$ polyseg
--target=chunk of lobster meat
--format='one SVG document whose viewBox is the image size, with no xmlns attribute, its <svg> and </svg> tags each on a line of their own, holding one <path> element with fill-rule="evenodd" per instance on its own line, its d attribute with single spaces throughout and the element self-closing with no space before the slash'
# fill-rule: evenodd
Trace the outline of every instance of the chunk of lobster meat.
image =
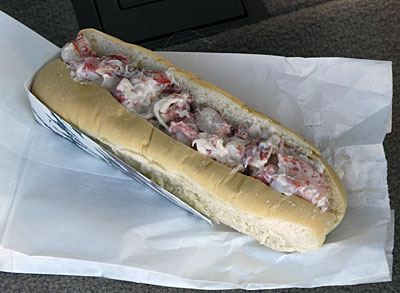
<svg viewBox="0 0 400 293">
<path fill-rule="evenodd" d="M 96 55 L 93 50 L 90 49 L 88 42 L 84 36 L 82 35 L 78 35 L 75 39 L 68 43 L 64 45 L 64 46 L 61 51 L 61 54 L 62 60 L 68 64 L 75 62 L 77 62 L 85 58 L 90 57 L 96 57 Z"/>
<path fill-rule="evenodd" d="M 200 130 L 207 133 L 214 134 L 225 135 L 230 134 L 232 130 L 232 125 L 225 121 L 217 111 L 209 107 L 205 107 L 195 113 L 196 118 L 196 122 Z"/>
<path fill-rule="evenodd" d="M 278 170 L 278 167 L 275 165 L 271 164 L 269 165 L 268 165 L 263 169 L 262 170 L 257 172 L 253 177 L 259 180 L 268 185 L 270 185 L 273 180 L 274 180 L 274 176 L 273 175 L 277 174 Z"/>
<path fill-rule="evenodd" d="M 312 165 L 297 158 L 283 154 L 277 154 L 278 160 L 279 174 L 271 185 L 280 185 L 285 190 L 300 197 L 325 210 L 327 210 L 329 206 L 328 200 L 329 186 L 323 175 L 319 172 Z"/>
<path fill-rule="evenodd" d="M 175 94 L 170 95 L 162 98 L 154 104 L 154 113 L 155 117 L 159 120 L 160 124 L 164 126 L 165 129 L 168 129 L 169 127 L 167 123 L 174 120 L 182 120 L 186 118 L 192 118 L 193 115 L 190 111 L 190 107 L 187 101 L 187 97 L 185 95 Z"/>
<path fill-rule="evenodd" d="M 144 71 L 144 73 L 145 75 L 150 77 L 154 79 L 157 83 L 161 85 L 169 84 L 173 83 L 171 81 L 166 74 L 162 72 L 148 71 Z"/>
<path fill-rule="evenodd" d="M 158 72 L 145 70 L 134 70 L 130 72 L 129 72 L 126 77 L 134 84 L 144 82 L 148 82 L 149 78 L 150 79 L 156 83 L 158 87 L 159 87 L 163 89 L 167 87 L 168 85 L 172 84 L 172 81 L 168 78 L 166 74 L 162 72 Z"/>
<path fill-rule="evenodd" d="M 123 78 L 116 87 L 114 95 L 116 99 L 120 102 L 132 112 L 146 119 L 154 117 L 153 107 L 159 95 L 161 90 L 155 83 L 152 79 L 145 83 L 140 83 L 133 85 L 127 78 Z"/>
<path fill-rule="evenodd" d="M 243 164 L 243 158 L 245 154 L 246 144 L 249 142 L 247 141 L 237 137 L 229 137 L 231 138 L 226 138 L 227 141 L 225 145 L 227 151 L 226 164 L 231 167 L 233 167 L 232 172 L 232 173 L 236 172 L 240 172 L 244 170 L 245 168 Z"/>
<path fill-rule="evenodd" d="M 193 146 L 196 146 L 197 150 L 201 153 L 216 160 L 221 163 L 233 168 L 232 172 L 241 171 L 244 169 L 242 163 L 242 159 L 244 152 L 246 142 L 237 138 L 227 138 L 217 134 L 212 134 L 201 132 L 197 140 L 193 141 Z"/>
<path fill-rule="evenodd" d="M 102 81 L 103 80 L 101 75 L 96 72 L 96 68 L 98 67 L 99 62 L 98 58 L 94 57 L 89 57 L 85 59 L 85 61 L 78 66 L 75 73 L 73 77 L 75 81 L 88 81 L 101 85 Z M 71 71 L 72 75 L 73 71 Z"/>
<path fill-rule="evenodd" d="M 189 92 L 178 85 L 173 83 L 170 84 L 166 84 L 164 88 L 162 93 L 164 96 L 168 96 L 172 94 L 179 94 L 183 95 L 187 97 L 187 102 L 191 105 L 194 101 Z"/>
<path fill-rule="evenodd" d="M 244 126 L 240 125 L 235 129 L 233 137 L 234 136 L 238 138 L 243 140 L 247 140 L 249 139 L 249 135 L 248 131 Z"/>
<path fill-rule="evenodd" d="M 128 64 L 128 60 L 125 56 L 119 55 L 108 55 L 100 58 L 97 66 L 95 72 L 102 77 L 101 87 L 102 87 L 110 91 L 114 90 L 114 89 L 124 75 L 127 69 Z"/>
<path fill-rule="evenodd" d="M 108 74 L 109 75 L 116 75 L 122 77 L 125 73 L 127 71 L 128 61 L 127 57 L 126 57 L 122 55 L 107 55 L 100 58 L 99 59 L 99 63 L 97 68 L 96 69 L 97 72 L 102 75 Z"/>
<path fill-rule="evenodd" d="M 191 146 L 193 141 L 197 139 L 198 137 L 198 129 L 193 119 L 187 118 L 183 120 L 178 122 L 176 122 L 172 121 L 168 130 L 172 135 L 172 137 L 181 142 L 189 146 Z"/>
<path fill-rule="evenodd" d="M 246 147 L 245 154 L 243 160 L 243 164 L 245 167 L 249 166 L 251 170 L 251 175 L 255 174 L 264 169 L 268 162 L 268 161 L 272 154 L 272 148 L 265 139 L 260 137 L 261 138 L 256 139 L 249 143 Z"/>
<path fill-rule="evenodd" d="M 71 74 L 75 80 L 80 82 L 84 81 L 88 81 L 93 82 L 99 85 L 109 91 L 113 91 L 121 79 L 125 72 L 127 65 L 127 60 L 125 56 L 119 55 L 108 55 L 100 58 L 94 57 L 88 57 L 82 60 L 82 62 L 74 64 L 75 71 L 71 71 Z"/>
</svg>

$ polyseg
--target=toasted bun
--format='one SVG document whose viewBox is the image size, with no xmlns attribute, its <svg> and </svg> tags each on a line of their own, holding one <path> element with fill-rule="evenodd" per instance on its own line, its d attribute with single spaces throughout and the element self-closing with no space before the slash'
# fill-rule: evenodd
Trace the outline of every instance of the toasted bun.
<svg viewBox="0 0 400 293">
<path fill-rule="evenodd" d="M 284 137 L 286 143 L 296 146 L 312 160 L 320 162 L 325 168 L 324 174 L 330 186 L 329 211 L 324 212 L 310 203 L 296 196 L 286 196 L 270 188 L 259 180 L 239 173 L 232 173 L 230 168 L 171 138 L 144 119 L 133 114 L 117 101 L 105 90 L 94 84 L 80 84 L 71 79 L 69 69 L 61 60 L 56 60 L 42 68 L 33 83 L 32 92 L 51 109 L 71 124 L 100 143 L 134 168 L 202 213 L 217 222 L 223 223 L 245 234 L 249 235 L 272 249 L 289 252 L 314 250 L 322 245 L 327 234 L 339 224 L 344 215 L 346 207 L 346 194 L 336 174 L 321 156 L 317 148 L 297 134 L 268 117 L 250 108 L 237 98 L 192 74 L 177 68 L 165 59 L 146 49 L 122 41 L 92 29 L 80 31 L 89 41 L 90 46 L 98 56 L 113 54 L 123 54 L 140 69 L 163 71 L 174 67 L 174 78 L 183 88 L 187 89 L 196 100 L 218 109 L 229 122 L 248 126 L 258 122 L 263 130 L 273 126 L 277 133 Z"/>
</svg>

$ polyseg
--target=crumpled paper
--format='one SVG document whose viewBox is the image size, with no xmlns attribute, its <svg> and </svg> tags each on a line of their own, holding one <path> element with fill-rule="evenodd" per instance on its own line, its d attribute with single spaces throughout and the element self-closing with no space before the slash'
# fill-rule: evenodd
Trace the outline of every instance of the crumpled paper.
<svg viewBox="0 0 400 293">
<path fill-rule="evenodd" d="M 176 65 L 195 73 L 239 97 L 251 106 L 294 129 L 320 147 L 325 158 L 339 171 L 348 194 L 348 211 L 342 223 L 328 237 L 325 245 L 319 251 L 287 254 L 273 251 L 223 225 L 212 226 L 174 205 L 151 190 L 84 152 L 71 143 L 48 131 L 35 122 L 22 85 L 58 48 L 7 15 L 0 13 L 0 32 L 0 61 L 2 65 L 0 73 L 0 271 L 97 276 L 166 286 L 211 289 L 245 288 L 250 289 L 341 285 L 390 280 L 393 243 L 393 216 L 390 211 L 386 174 L 387 166 L 382 145 L 390 115 L 392 96 L 391 62 L 335 58 L 289 58 L 261 55 L 160 52 Z"/>
</svg>

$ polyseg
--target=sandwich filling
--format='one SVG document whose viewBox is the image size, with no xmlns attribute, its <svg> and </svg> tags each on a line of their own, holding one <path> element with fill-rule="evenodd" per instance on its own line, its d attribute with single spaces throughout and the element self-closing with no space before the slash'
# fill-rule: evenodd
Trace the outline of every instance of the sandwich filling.
<svg viewBox="0 0 400 293">
<path fill-rule="evenodd" d="M 242 125 L 234 125 L 225 120 L 217 110 L 209 106 L 197 103 L 195 98 L 173 78 L 173 67 L 164 72 L 158 72 L 147 70 L 140 70 L 131 66 L 127 57 L 120 55 L 108 55 L 99 57 L 90 48 L 88 42 L 81 34 L 76 39 L 66 44 L 61 51 L 61 57 L 71 70 L 71 76 L 75 82 L 85 83 L 89 82 L 97 84 L 106 90 L 131 112 L 147 120 L 173 138 L 193 148 L 199 152 L 227 166 L 232 168 L 232 172 L 239 172 L 257 179 L 279 192 L 289 196 L 293 195 L 298 196 L 310 202 L 324 211 L 329 209 L 328 197 L 329 191 L 329 186 L 323 175 L 323 168 L 286 144 L 283 138 L 275 133 L 273 128 L 263 132 L 258 124 L 254 124 L 249 127 Z"/>
</svg>

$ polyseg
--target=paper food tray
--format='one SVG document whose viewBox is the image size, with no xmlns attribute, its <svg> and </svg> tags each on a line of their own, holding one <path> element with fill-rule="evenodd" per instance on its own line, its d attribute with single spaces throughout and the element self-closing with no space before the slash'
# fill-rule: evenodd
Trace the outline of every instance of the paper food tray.
<svg viewBox="0 0 400 293">
<path fill-rule="evenodd" d="M 111 166 L 116 168 L 129 177 L 154 190 L 159 194 L 163 196 L 178 206 L 192 213 L 198 217 L 212 225 L 212 221 L 210 219 L 191 207 L 180 199 L 146 177 L 124 162 L 77 129 L 68 123 L 42 103 L 31 91 L 31 88 L 33 81 L 40 69 L 23 84 L 30 103 L 34 117 L 37 122 L 49 130 L 65 138 L 93 156 L 102 160 Z M 42 68 L 50 62 L 60 57 L 60 52 L 51 57 L 41 68 Z"/>
</svg>

